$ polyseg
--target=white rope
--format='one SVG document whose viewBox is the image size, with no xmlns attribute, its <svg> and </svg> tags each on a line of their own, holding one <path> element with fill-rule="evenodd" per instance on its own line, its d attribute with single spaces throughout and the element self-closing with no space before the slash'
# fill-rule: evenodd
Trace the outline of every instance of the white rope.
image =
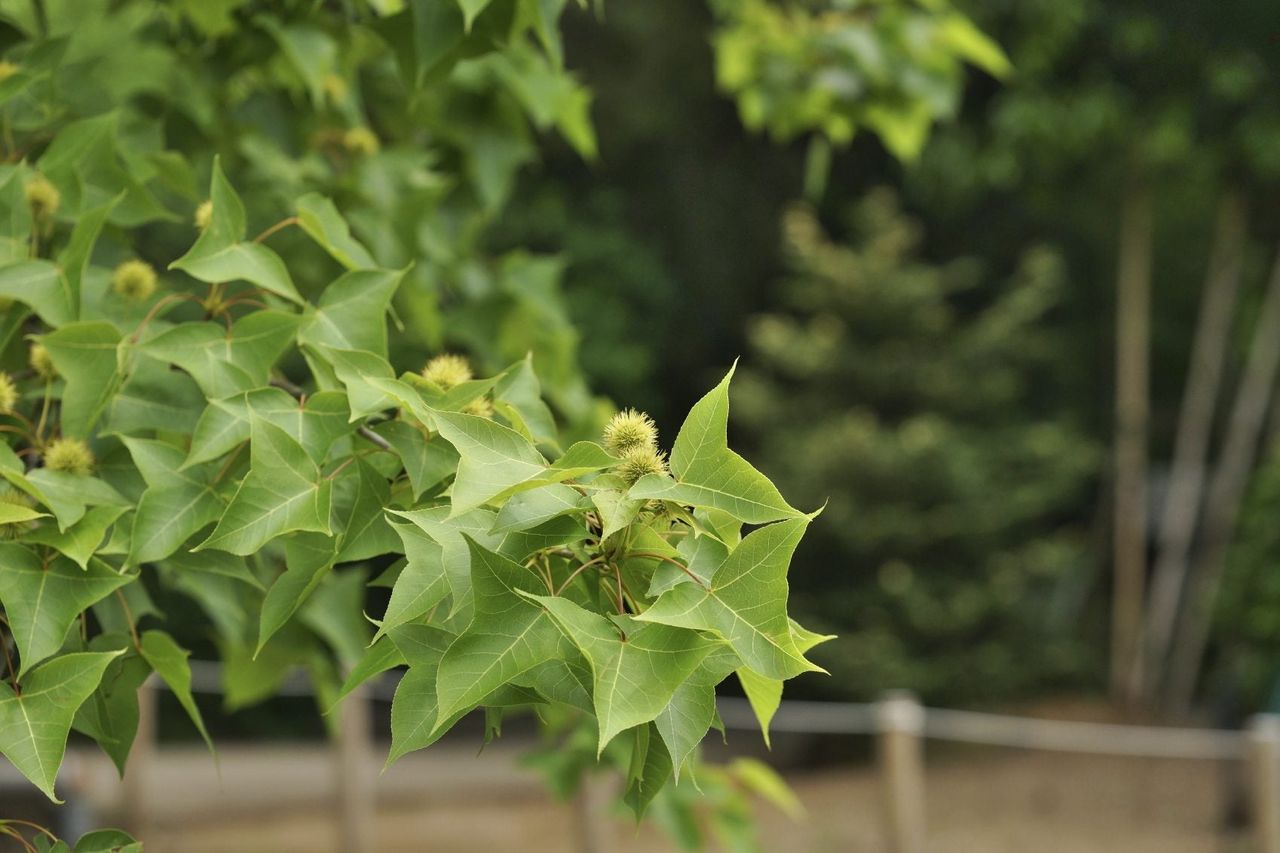
<svg viewBox="0 0 1280 853">
<path fill-rule="evenodd" d="M 1239 759 L 1246 753 L 1246 736 L 1239 731 L 1146 726 L 1041 719 L 937 708 L 923 708 L 923 737 L 939 740 L 1048 751 L 1134 757 L 1209 760 Z M 794 700 L 782 703 L 769 725 L 771 733 L 874 735 L 882 729 L 877 703 L 838 703 Z M 760 726 L 747 699 L 722 697 L 717 700 L 720 717 L 727 728 L 756 729 Z M 191 661 L 192 691 L 216 694 L 222 693 L 223 664 L 213 661 Z M 295 671 L 286 676 L 274 694 L 291 697 L 314 696 L 314 688 L 303 672 Z M 365 684 L 367 696 L 380 701 L 392 700 L 400 674 L 388 673 Z M 163 684 L 153 677 L 152 684 Z"/>
</svg>

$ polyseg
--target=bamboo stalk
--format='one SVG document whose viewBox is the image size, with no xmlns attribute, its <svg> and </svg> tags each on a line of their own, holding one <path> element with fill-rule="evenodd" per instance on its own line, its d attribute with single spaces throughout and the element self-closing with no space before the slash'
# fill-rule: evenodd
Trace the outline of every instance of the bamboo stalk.
<svg viewBox="0 0 1280 853">
<path fill-rule="evenodd" d="M 1110 673 L 1113 698 L 1127 702 L 1135 698 L 1128 693 L 1130 673 L 1138 656 L 1143 610 L 1146 567 L 1146 529 L 1147 428 L 1149 417 L 1149 366 L 1152 229 L 1151 197 L 1146 187 L 1134 185 L 1126 192 L 1121 216 L 1117 276 L 1116 347 L 1115 500 L 1113 522 L 1113 599 Z"/>
<path fill-rule="evenodd" d="M 1208 450 L 1239 287 L 1246 239 L 1246 218 L 1243 200 L 1238 192 L 1229 192 L 1220 203 L 1180 412 L 1167 494 L 1159 525 L 1157 554 L 1144 630 L 1145 682 L 1137 665 L 1131 673 L 1130 692 L 1153 699 L 1169 650 L 1188 569 L 1192 543 L 1202 505 Z"/>
<path fill-rule="evenodd" d="M 1221 456 L 1208 487 L 1202 536 L 1203 547 L 1189 574 L 1188 589 L 1180 615 L 1170 662 L 1167 696 L 1175 711 L 1188 708 L 1199 674 L 1211 622 L 1213 608 L 1243 495 L 1251 474 L 1280 363 L 1280 257 L 1278 253 L 1254 332 L 1245 370 L 1234 401 Z"/>
</svg>

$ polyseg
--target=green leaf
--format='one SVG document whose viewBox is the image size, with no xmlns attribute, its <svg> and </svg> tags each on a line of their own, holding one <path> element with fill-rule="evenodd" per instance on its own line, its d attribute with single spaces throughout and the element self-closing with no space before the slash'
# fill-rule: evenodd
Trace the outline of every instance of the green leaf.
<svg viewBox="0 0 1280 853">
<path fill-rule="evenodd" d="M 389 637 L 408 664 L 408 669 L 397 686 L 391 708 L 391 722 L 392 744 L 386 763 L 387 767 L 407 753 L 430 745 L 447 731 L 448 726 L 437 726 L 438 706 L 436 688 L 440 661 L 455 637 L 442 629 L 428 625 L 405 625 L 390 632 Z M 455 719 L 466 712 L 462 711 L 455 714 Z"/>
<path fill-rule="evenodd" d="M 128 560 L 128 565 L 138 565 L 163 559 L 173 554 L 192 536 L 221 517 L 226 504 L 216 490 L 217 466 L 211 464 L 183 470 L 184 454 L 180 449 L 159 441 L 130 438 L 123 438 L 124 442 L 148 485 L 140 499 L 134 517 Z"/>
<path fill-rule="evenodd" d="M 389 510 L 394 514 L 410 520 L 442 546 L 444 571 L 448 577 L 453 597 L 450 616 L 469 613 L 472 603 L 472 580 L 473 572 L 470 539 L 482 546 L 512 560 L 522 561 L 536 550 L 565 545 L 585 539 L 590 533 L 579 519 L 569 518 L 556 519 L 541 527 L 520 531 L 492 532 L 495 517 L 491 510 L 477 509 L 459 516 L 450 515 L 449 507 L 437 506 L 407 511 Z"/>
<path fill-rule="evenodd" d="M 168 633 L 158 630 L 147 630 L 141 636 L 140 653 L 150 666 L 164 681 L 188 715 L 208 747 L 213 752 L 213 745 L 191 691 L 191 673 L 188 658 L 190 653 L 179 646 Z"/>
<path fill-rule="evenodd" d="M 710 536 L 685 536 L 677 548 L 677 556 L 684 558 L 684 569 L 665 561 L 660 564 L 654 569 L 647 595 L 651 597 L 657 597 L 667 590 L 681 583 L 693 583 L 691 575 L 696 577 L 704 585 L 709 584 L 712 575 L 728 556 L 729 550 L 722 542 Z"/>
<path fill-rule="evenodd" d="M 484 9 L 490 5 L 491 0 L 457 0 L 459 7 L 462 11 L 464 16 L 464 26 L 467 32 L 470 32 L 472 24 L 476 18 Z"/>
<path fill-rule="evenodd" d="M 298 199 L 297 206 L 299 225 L 314 241 L 337 261 L 349 270 L 375 268 L 377 264 L 366 248 L 352 237 L 349 226 L 331 200 L 316 193 L 310 193 Z M 357 349 L 361 347 L 346 347 Z"/>
<path fill-rule="evenodd" d="M 387 357 L 387 337 L 385 316 L 392 297 L 401 283 L 407 270 L 393 271 L 378 269 L 348 271 L 325 289 L 316 308 L 302 327 L 298 335 L 299 344 L 371 352 L 383 358 Z"/>
<path fill-rule="evenodd" d="M 738 656 L 726 647 L 721 646 L 708 655 L 686 681 L 677 687 L 670 702 L 655 719 L 654 723 L 668 750 L 672 762 L 674 776 L 678 779 L 682 765 L 691 759 L 717 717 L 715 688 L 738 664 Z"/>
<path fill-rule="evenodd" d="M 89 438 L 93 426 L 116 391 L 120 377 L 119 354 L 121 336 L 114 326 L 105 322 L 96 321 L 69 324 L 41 337 L 54 364 L 66 383 L 62 397 L 61 424 L 64 435 L 80 438 Z"/>
<path fill-rule="evenodd" d="M 764 676 L 746 667 L 740 667 L 735 671 L 750 705 L 759 723 L 765 745 L 770 746 L 769 726 L 781 702 L 783 687 L 783 680 Z"/>
<path fill-rule="evenodd" d="M 121 776 L 138 728 L 139 716 L 138 690 L 151 674 L 152 669 L 142 657 L 133 650 L 131 638 L 126 634 L 102 634 L 90 640 L 90 651 L 124 652 L 109 663 L 99 685 L 90 698 L 81 705 L 74 718 L 74 728 L 94 739 L 113 762 Z"/>
<path fill-rule="evenodd" d="M 77 314 L 82 314 L 85 302 L 82 284 L 95 245 L 108 216 L 122 196 L 116 196 L 113 200 L 87 211 L 83 211 L 77 218 L 70 237 L 64 249 L 59 253 L 58 262 L 74 303 Z"/>
<path fill-rule="evenodd" d="M 352 669 L 339 691 L 336 701 L 340 701 L 361 685 L 372 678 L 397 666 L 405 665 L 407 662 L 403 654 L 388 635 L 379 638 L 369 645 L 360 659 Z M 331 705 L 329 712 L 333 710 Z"/>
<path fill-rule="evenodd" d="M 470 709 L 500 687 L 540 663 L 563 656 L 560 649 L 563 638 L 543 607 L 519 593 L 544 591 L 533 572 L 467 539 L 471 557 L 474 615 L 466 630 L 452 643 L 440 662 L 437 689 L 440 711 L 436 726 L 455 713 Z"/>
<path fill-rule="evenodd" d="M 53 801 L 61 803 L 54 794 L 54 783 L 65 752 L 66 742 L 76 711 L 96 689 L 108 664 L 119 655 L 119 651 L 98 653 L 88 652 L 63 655 L 32 670 L 22 681 L 20 696 L 6 683 L 0 683 L 0 752 L 25 776 Z"/>
<path fill-rule="evenodd" d="M 261 420 L 255 420 L 252 431 L 250 469 L 212 534 L 194 550 L 214 548 L 243 556 L 254 553 L 276 536 L 293 531 L 308 531 L 330 535 L 331 482 L 321 477 L 319 468 L 307 455 L 304 449 L 280 428 Z"/>
<path fill-rule="evenodd" d="M 177 365 L 190 374 L 208 398 L 223 398 L 267 385 L 269 371 L 276 361 L 293 343 L 293 335 L 299 322 L 298 316 L 276 311 L 256 311 L 242 317 L 234 323 L 230 331 L 217 323 L 183 323 L 142 344 L 142 351 L 159 360 Z"/>
<path fill-rule="evenodd" d="M 47 567 L 33 551 L 15 543 L 0 543 L 0 596 L 21 658 L 19 678 L 33 666 L 59 650 L 76 618 L 91 605 L 133 580 L 133 576 L 119 575 L 99 559 L 92 560 L 85 571 L 68 559 L 56 556 Z"/>
<path fill-rule="evenodd" d="M 593 679 L 593 700 L 599 731 L 597 754 L 620 732 L 654 720 L 670 703 L 677 689 L 695 673 L 702 662 L 721 643 L 687 629 L 654 623 L 641 623 L 623 615 L 610 619 L 585 609 L 564 598 L 549 596 L 527 595 L 546 609 L 562 632 L 582 653 L 591 668 Z"/>
<path fill-rule="evenodd" d="M 206 551 L 198 553 L 177 553 L 166 559 L 162 565 L 181 573 L 202 573 L 219 576 L 240 581 L 259 590 L 265 590 L 264 585 L 248 566 L 244 558 L 218 551 Z"/>
<path fill-rule="evenodd" d="M 444 567 L 443 548 L 414 524 L 393 524 L 392 526 L 402 539 L 407 562 L 395 583 L 378 634 L 380 635 L 423 615 L 440 603 L 450 592 L 449 579 Z"/>
<path fill-rule="evenodd" d="M 272 251 L 261 244 L 244 242 L 246 227 L 244 206 L 224 175 L 219 160 L 215 157 L 210 193 L 212 212 L 210 223 L 187 253 L 170 265 L 170 269 L 179 269 L 200 280 L 211 283 L 243 280 L 299 304 L 305 304 L 294 285 L 282 260 Z"/>
<path fill-rule="evenodd" d="M 44 517 L 49 517 L 47 513 L 41 513 L 29 507 L 15 504 L 0 504 L 0 525 L 7 525 L 32 521 Z M 26 539 L 30 540 L 42 532 L 38 529 L 26 535 Z"/>
<path fill-rule="evenodd" d="M 100 506 L 88 510 L 80 521 L 63 532 L 50 525 L 43 526 L 24 535 L 24 541 L 50 546 L 79 565 L 81 569 L 87 569 L 89 561 L 99 548 L 112 524 L 125 512 L 125 508 L 118 506 Z M 13 509 L 31 512 L 28 508 L 14 506 Z M 0 516 L 4 515 L 9 506 L 0 508 Z"/>
<path fill-rule="evenodd" d="M 285 570 L 270 587 L 263 603 L 259 623 L 258 642 L 253 656 L 259 655 L 271 637 L 275 635 L 315 590 L 334 564 L 336 542 L 327 534 L 303 533 L 290 537 L 285 544 Z"/>
<path fill-rule="evenodd" d="M 387 521 L 384 508 L 391 502 L 391 488 L 385 477 L 364 459 L 358 459 L 335 484 L 335 514 L 338 520 L 339 544 L 336 562 L 342 563 L 364 560 L 399 551 L 401 543 Z"/>
<path fill-rule="evenodd" d="M 434 416 L 439 434 L 459 451 L 460 460 L 451 495 L 453 514 L 458 515 L 477 507 L 542 473 L 547 468 L 544 458 L 529 442 L 517 433 L 486 418 L 453 412 L 435 411 Z"/>
<path fill-rule="evenodd" d="M 551 484 L 513 495 L 499 510 L 492 532 L 496 534 L 524 530 L 537 526 L 558 517 L 585 509 L 589 500 L 572 487 L 562 484 Z"/>
<path fill-rule="evenodd" d="M 61 530 L 66 530 L 80 520 L 85 514 L 86 506 L 116 506 L 127 507 L 131 504 L 107 483 L 97 478 L 42 468 L 38 468 L 24 475 L 8 470 L 0 472 L 11 484 L 27 493 L 52 511 Z"/>
<path fill-rule="evenodd" d="M 619 491 L 611 489 L 605 489 L 591 493 L 590 499 L 596 510 L 602 526 L 601 533 L 602 540 L 607 539 L 614 534 L 634 523 L 645 501 L 638 498 L 632 498 Z"/>
<path fill-rule="evenodd" d="M 774 485 L 761 473 L 727 446 L 728 390 L 733 373 L 732 368 L 718 386 L 702 398 L 691 410 L 682 426 L 672 450 L 670 464 L 675 480 L 657 475 L 648 475 L 634 485 L 628 495 L 633 498 L 657 499 L 722 510 L 749 524 L 759 524 L 802 515 L 784 500 Z"/>
<path fill-rule="evenodd" d="M 549 465 L 529 441 L 514 431 L 486 418 L 433 409 L 433 417 L 440 435 L 452 444 L 459 453 L 460 459 L 451 497 L 454 514 L 460 514 L 489 502 L 501 500 L 518 492 L 572 479 L 616 464 L 617 459 L 592 442 L 578 442 L 553 464 Z"/>
<path fill-rule="evenodd" d="M 654 724 L 651 723 L 634 729 L 634 742 L 631 765 L 628 776 L 628 784 L 623 794 L 623 800 L 631 809 L 637 821 L 641 820 L 649 805 L 666 784 L 672 773 L 672 759 Z"/>
<path fill-rule="evenodd" d="M 394 374 L 390 366 L 385 359 L 375 354 L 358 350 L 342 350 L 326 347 L 317 347 L 306 350 L 319 354 L 324 363 L 328 364 L 347 391 L 352 421 L 396 406 L 394 399 L 372 384 L 372 380 L 384 379 L 391 380 Z"/>
<path fill-rule="evenodd" d="M 429 440 L 422 429 L 409 422 L 397 420 L 381 423 L 374 430 L 389 442 L 400 457 L 405 471 L 409 478 L 415 501 L 424 492 L 455 473 L 459 458 L 458 454 L 452 445 L 443 440 Z"/>
<path fill-rule="evenodd" d="M 57 328 L 74 321 L 79 311 L 79 303 L 66 278 L 54 263 L 44 260 L 23 261 L 0 268 L 0 296 L 19 301 L 27 305 L 51 327 Z"/>
<path fill-rule="evenodd" d="M 168 431 L 190 434 L 196 426 L 200 412 L 205 403 L 205 396 L 195 382 L 183 372 L 171 370 L 168 364 L 142 355 L 134 361 L 132 372 L 111 402 L 102 431 L 123 435 L 152 434 L 160 424 Z"/>
<path fill-rule="evenodd" d="M 675 626 L 716 632 L 728 640 L 745 665 L 768 677 L 786 679 L 807 671 L 823 671 L 804 658 L 795 641 L 786 611 L 788 592 L 786 573 L 793 553 L 808 524 L 808 517 L 801 517 L 771 524 L 750 533 L 714 573 L 709 588 L 692 583 L 677 585 L 663 593 L 653 605 L 635 618 Z"/>
<path fill-rule="evenodd" d="M 553 415 L 542 397 L 541 386 L 533 368 L 532 353 L 505 371 L 494 385 L 493 394 L 496 404 L 506 403 L 524 423 L 534 439 L 554 447 L 558 440 L 558 433 Z"/>
<path fill-rule="evenodd" d="M 71 853 L 142 853 L 142 844 L 136 841 L 125 832 L 115 829 L 99 829 L 84 834 L 76 843 Z"/>
<path fill-rule="evenodd" d="M 220 458 L 250 438 L 252 421 L 255 417 L 265 420 L 282 429 L 301 445 L 316 464 L 323 461 L 329 449 L 338 438 L 350 432 L 346 394 L 335 391 L 321 391 L 300 401 L 278 388 L 259 388 L 249 392 L 211 401 L 200 417 L 192 436 L 190 453 L 183 465 L 187 467 Z"/>
</svg>

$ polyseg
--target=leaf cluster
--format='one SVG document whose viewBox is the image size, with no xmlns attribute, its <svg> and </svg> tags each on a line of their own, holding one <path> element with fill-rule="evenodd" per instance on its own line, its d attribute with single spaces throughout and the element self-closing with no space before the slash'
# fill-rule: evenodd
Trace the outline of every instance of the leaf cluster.
<svg viewBox="0 0 1280 853">
<path fill-rule="evenodd" d="M 0 269 L 0 282 L 38 266 L 40 286 L 13 287 L 5 319 L 18 341 L 47 349 L 57 375 L 20 375 L 0 463 L 10 494 L 0 550 L 0 600 L 16 655 L 0 695 L 0 750 L 50 796 L 69 727 L 86 732 L 121 764 L 137 726 L 136 688 L 152 671 L 167 682 L 203 733 L 185 652 L 166 631 L 149 589 L 188 595 L 207 611 L 223 653 L 232 705 L 260 699 L 297 662 L 329 673 L 330 699 L 391 666 L 407 665 L 392 707 L 392 759 L 434 742 L 465 714 L 483 707 L 494 722 L 512 708 L 555 706 L 578 710 L 595 727 L 597 756 L 619 738 L 631 744 L 632 805 L 637 814 L 686 763 L 716 719 L 714 687 L 734 671 L 765 710 L 776 706 L 782 681 L 815 669 L 804 653 L 822 639 L 787 616 L 787 568 L 811 517 L 789 506 L 770 481 L 727 446 L 729 376 L 692 408 L 671 449 L 670 469 L 628 479 L 623 459 L 591 440 L 562 447 L 529 357 L 491 376 L 439 384 L 414 371 L 398 372 L 389 359 L 387 312 L 405 272 L 376 267 L 331 204 L 304 195 L 291 222 L 346 269 L 311 301 L 303 297 L 284 261 L 262 240 L 248 240 L 243 202 L 215 162 L 209 222 L 142 305 L 126 306 L 88 259 L 116 198 L 73 226 L 61 255 L 77 252 L 76 277 L 61 263 L 36 258 Z M 366 581 L 375 564 L 390 598 L 371 629 L 361 617 Z M 86 465 L 57 471 L 51 447 L 77 441 Z M 352 670 L 340 691 L 332 674 Z"/>
</svg>

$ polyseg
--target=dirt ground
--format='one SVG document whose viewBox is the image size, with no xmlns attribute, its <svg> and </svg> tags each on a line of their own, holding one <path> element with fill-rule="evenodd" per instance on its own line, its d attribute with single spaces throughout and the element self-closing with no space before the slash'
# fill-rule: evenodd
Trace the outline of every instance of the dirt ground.
<svg viewBox="0 0 1280 853">
<path fill-rule="evenodd" d="M 1080 851 L 1103 853 L 1245 853 L 1248 844 L 1219 830 L 1225 768 L 1206 762 L 1104 758 L 977 748 L 935 750 L 929 755 L 927 814 L 929 849 L 941 853 L 1076 853 Z M 256 749 L 222 749 L 220 782 L 207 754 L 165 752 L 144 784 L 156 817 L 145 835 L 149 853 L 321 853 L 338 850 L 331 757 L 315 747 Z M 574 808 L 548 800 L 536 776 L 518 767 L 514 748 L 489 749 L 478 758 L 473 751 L 441 747 L 411 756 L 378 779 L 377 849 L 380 853 L 530 851 L 575 851 Z M 877 777 L 869 766 L 846 766 L 817 772 L 787 774 L 810 816 L 798 824 L 762 806 L 764 850 L 856 853 L 885 850 L 880 833 Z M 656 831 L 618 821 L 611 823 L 610 853 L 652 853 L 673 849 Z M 93 767 L 86 782 L 102 817 L 120 809 L 119 793 L 105 768 Z"/>
</svg>

